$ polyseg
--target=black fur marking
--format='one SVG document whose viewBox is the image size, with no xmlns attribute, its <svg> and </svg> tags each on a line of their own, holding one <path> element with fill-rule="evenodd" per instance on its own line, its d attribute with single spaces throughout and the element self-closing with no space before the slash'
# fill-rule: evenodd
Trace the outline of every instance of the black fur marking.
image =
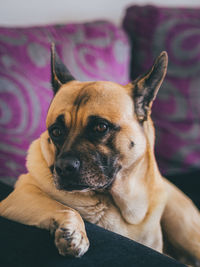
<svg viewBox="0 0 200 267">
<path fill-rule="evenodd" d="M 113 132 L 106 141 L 105 146 L 106 144 L 106 148 L 107 147 L 112 151 L 116 153 L 118 153 L 117 149 L 116 151 L 115 142 L 116 132 Z"/>
<path fill-rule="evenodd" d="M 53 174 L 54 169 L 54 165 L 51 165 L 49 168 L 52 174 Z"/>
<path fill-rule="evenodd" d="M 84 106 L 88 101 L 90 98 L 89 94 L 85 93 L 81 94 L 79 94 L 76 98 L 74 102 L 74 106 L 77 106 L 77 110 L 81 107 L 79 106 Z"/>
<path fill-rule="evenodd" d="M 61 123 L 65 125 L 65 123 L 64 114 L 59 115 L 56 119 L 56 123 Z"/>
<path fill-rule="evenodd" d="M 107 120 L 104 119 L 97 116 L 90 116 L 88 122 L 88 124 L 84 132 L 83 137 L 85 139 L 94 145 L 94 149 L 98 150 L 98 145 L 103 146 L 101 145 L 105 146 L 105 148 L 109 149 L 112 154 L 117 155 L 118 153 L 115 146 L 115 139 L 117 132 L 121 129 L 120 126 L 112 123 Z M 104 134 L 99 134 L 94 132 L 93 129 L 95 124 L 100 122 L 104 121 L 108 124 L 109 130 Z M 102 152 L 100 151 L 99 151 L 100 153 Z"/>
<path fill-rule="evenodd" d="M 86 127 L 90 127 L 89 128 L 94 126 L 94 125 L 99 123 L 104 122 L 109 125 L 110 130 L 118 131 L 120 130 L 120 126 L 116 124 L 114 124 L 109 121 L 108 120 L 98 116 L 92 115 L 93 116 L 89 116 L 88 121 L 88 126 Z"/>
<path fill-rule="evenodd" d="M 131 150 L 134 146 L 135 145 L 133 141 L 130 141 L 129 149 L 130 148 Z"/>
<path fill-rule="evenodd" d="M 117 155 L 111 151 L 109 154 L 104 154 L 100 152 L 98 152 L 97 151 L 96 156 L 98 167 L 99 165 L 102 170 L 103 174 L 110 180 L 114 175 L 114 174 L 118 169 L 116 165 L 115 164 L 115 160 L 116 162 Z"/>
<path fill-rule="evenodd" d="M 68 131 L 66 126 L 65 123 L 64 115 L 63 114 L 59 115 L 56 119 L 55 123 L 53 123 L 48 129 L 49 135 L 51 139 L 55 145 L 58 150 L 60 150 L 60 148 L 63 144 L 66 138 L 67 133 Z M 62 133 L 60 137 L 54 137 L 52 133 L 55 128 L 59 128 L 61 132 Z"/>
<path fill-rule="evenodd" d="M 50 145 L 51 143 L 51 139 L 49 137 L 47 140 Z"/>
<path fill-rule="evenodd" d="M 56 52 L 55 48 L 55 44 L 53 42 L 51 49 L 51 81 L 54 93 L 54 95 L 55 95 L 61 86 L 66 83 L 71 81 L 75 80 L 75 79 L 63 63 L 60 58 Z"/>
</svg>

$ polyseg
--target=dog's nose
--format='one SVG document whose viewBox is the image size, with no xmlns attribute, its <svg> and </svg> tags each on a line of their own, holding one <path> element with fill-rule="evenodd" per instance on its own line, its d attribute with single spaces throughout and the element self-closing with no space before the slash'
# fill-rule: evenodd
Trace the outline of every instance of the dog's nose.
<svg viewBox="0 0 200 267">
<path fill-rule="evenodd" d="M 65 176 L 72 175 L 76 174 L 79 170 L 80 166 L 80 161 L 77 157 L 69 155 L 65 155 L 56 160 L 55 169 L 58 175 L 61 176 Z"/>
</svg>

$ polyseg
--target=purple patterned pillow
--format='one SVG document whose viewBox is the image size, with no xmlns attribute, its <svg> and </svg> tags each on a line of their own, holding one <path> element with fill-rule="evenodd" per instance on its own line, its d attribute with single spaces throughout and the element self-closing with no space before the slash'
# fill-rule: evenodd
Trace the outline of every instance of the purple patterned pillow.
<svg viewBox="0 0 200 267">
<path fill-rule="evenodd" d="M 27 149 L 32 140 L 38 137 L 45 128 L 45 119 L 48 107 L 52 97 L 52 92 L 50 84 L 50 45 L 52 41 L 56 42 L 58 53 L 74 76 L 81 81 L 88 80 L 109 80 L 124 84 L 128 83 L 129 69 L 129 43 L 123 31 L 110 23 L 104 21 L 84 24 L 72 24 L 66 25 L 23 28 L 0 28 L 0 180 L 12 184 L 20 174 L 26 171 L 25 166 L 25 158 Z"/>
<path fill-rule="evenodd" d="M 159 8 L 152 6 L 131 6 L 127 11 L 123 22 L 124 28 L 129 35 L 131 39 L 133 47 L 131 72 L 132 78 L 134 78 L 148 69 L 157 55 L 163 50 L 167 50 L 169 57 L 169 64 L 167 76 L 164 83 L 159 92 L 157 99 L 154 104 L 152 115 L 156 125 L 157 131 L 156 154 L 161 171 L 165 174 L 172 174 L 189 171 L 194 168 L 200 169 L 200 9 L 191 9 Z"/>
</svg>

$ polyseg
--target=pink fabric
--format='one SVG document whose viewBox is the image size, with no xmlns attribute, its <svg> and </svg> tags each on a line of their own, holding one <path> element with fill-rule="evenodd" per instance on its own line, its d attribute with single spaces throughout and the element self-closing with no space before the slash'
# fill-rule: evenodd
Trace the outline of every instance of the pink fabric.
<svg viewBox="0 0 200 267">
<path fill-rule="evenodd" d="M 158 94 L 156 101 L 154 102 L 152 116 L 156 126 L 156 155 L 161 170 L 163 174 L 173 174 L 187 172 L 196 169 L 200 169 L 200 9 L 174 8 L 160 8 L 153 6 L 131 6 L 127 11 L 123 24 L 124 28 L 131 38 L 133 47 L 131 72 L 133 80 L 138 75 L 146 72 L 161 51 L 166 50 L 169 56 L 169 64 L 166 78 Z"/>
</svg>

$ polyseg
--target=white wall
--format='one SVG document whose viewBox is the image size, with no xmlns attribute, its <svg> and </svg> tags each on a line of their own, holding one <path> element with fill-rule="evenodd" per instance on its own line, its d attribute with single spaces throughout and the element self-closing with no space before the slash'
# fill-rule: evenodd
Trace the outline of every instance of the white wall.
<svg viewBox="0 0 200 267">
<path fill-rule="evenodd" d="M 93 19 L 109 19 L 115 23 L 119 24 L 124 13 L 126 7 L 134 3 L 139 5 L 146 4 L 155 4 L 161 6 L 176 6 L 181 7 L 186 6 L 195 7 L 200 6 L 200 0 L 168 0 L 164 1 L 160 0 L 154 0 L 150 1 L 146 0 L 0 0 L 0 25 L 35 25 L 51 23 L 55 23 L 85 21 L 89 21 Z"/>
</svg>

